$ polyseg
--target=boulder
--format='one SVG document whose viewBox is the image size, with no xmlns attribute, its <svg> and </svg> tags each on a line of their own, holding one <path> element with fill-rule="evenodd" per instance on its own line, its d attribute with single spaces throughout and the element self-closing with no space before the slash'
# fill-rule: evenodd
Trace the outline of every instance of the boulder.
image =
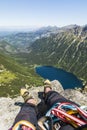
<svg viewBox="0 0 87 130">
<path fill-rule="evenodd" d="M 86 94 L 84 94 L 77 90 L 71 89 L 66 89 L 63 94 L 66 98 L 75 102 L 80 105 L 87 105 L 87 98 Z"/>
<path fill-rule="evenodd" d="M 17 103 L 21 103 L 19 102 L 23 103 L 23 98 L 20 96 L 17 97 L 13 99 L 8 97 L 9 98 L 1 97 L 0 100 L 0 130 L 8 130 L 12 125 L 16 116 L 20 109 L 20 105 L 17 105 Z M 51 83 L 53 90 L 54 90 L 60 93 L 68 99 L 69 99 L 76 102 L 77 103 L 81 105 L 87 105 L 87 93 L 85 93 L 85 94 L 73 89 L 66 89 L 65 92 L 62 86 L 59 82 L 60 81 L 55 80 L 51 82 Z M 33 96 L 36 100 L 37 98 L 38 104 L 41 100 L 39 94 L 43 92 L 44 88 L 44 86 L 40 86 L 38 87 L 33 87 L 29 89 L 29 91 Z"/>
</svg>

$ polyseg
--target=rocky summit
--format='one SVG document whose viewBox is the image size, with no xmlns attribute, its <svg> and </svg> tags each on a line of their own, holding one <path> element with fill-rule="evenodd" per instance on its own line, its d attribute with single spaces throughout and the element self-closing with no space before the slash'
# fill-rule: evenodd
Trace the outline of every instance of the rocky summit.
<svg viewBox="0 0 87 130">
<path fill-rule="evenodd" d="M 23 102 L 23 100 L 21 96 L 19 96 L 13 99 L 9 97 L 7 98 L 1 97 L 0 100 L 0 130 L 8 130 L 12 125 L 16 116 L 20 109 L 20 106 L 16 104 L 19 103 Z M 84 93 L 79 91 L 79 90 L 70 89 L 64 90 L 61 84 L 56 80 L 55 80 L 50 83 L 52 83 L 52 87 L 54 91 L 55 90 L 60 93 L 68 99 L 69 99 L 76 102 L 77 103 L 79 103 L 81 105 L 86 105 L 87 107 L 87 94 L 85 91 Z M 29 89 L 29 91 L 34 97 L 35 98 L 37 99 L 38 103 L 40 102 L 40 98 L 38 97 L 38 93 L 41 92 L 43 92 L 44 87 L 42 86 L 38 86 L 40 87 L 33 87 Z"/>
</svg>

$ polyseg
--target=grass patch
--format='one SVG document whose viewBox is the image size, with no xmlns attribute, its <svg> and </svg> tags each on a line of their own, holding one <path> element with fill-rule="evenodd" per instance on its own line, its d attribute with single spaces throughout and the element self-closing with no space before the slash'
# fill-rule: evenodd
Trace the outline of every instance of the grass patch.
<svg viewBox="0 0 87 130">
<path fill-rule="evenodd" d="M 15 79 L 16 79 L 16 75 L 13 73 L 9 71 L 5 70 L 4 71 L 0 73 L 0 84 L 10 83 L 11 82 Z"/>
</svg>

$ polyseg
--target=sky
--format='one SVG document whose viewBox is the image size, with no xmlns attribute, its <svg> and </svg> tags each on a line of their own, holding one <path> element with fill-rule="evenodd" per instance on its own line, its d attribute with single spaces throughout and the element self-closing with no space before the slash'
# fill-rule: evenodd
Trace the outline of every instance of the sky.
<svg viewBox="0 0 87 130">
<path fill-rule="evenodd" d="M 18 26 L 23 27 L 33 27 L 50 26 L 56 26 L 60 27 L 72 24 L 83 25 L 87 24 L 87 0 L 0 0 L 0 27 L 14 27 Z"/>
</svg>

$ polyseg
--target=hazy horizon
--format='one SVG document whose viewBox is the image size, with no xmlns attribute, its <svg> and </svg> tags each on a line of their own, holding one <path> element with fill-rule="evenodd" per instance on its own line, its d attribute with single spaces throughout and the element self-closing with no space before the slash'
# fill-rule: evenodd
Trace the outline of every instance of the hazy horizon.
<svg viewBox="0 0 87 130">
<path fill-rule="evenodd" d="M 56 26 L 51 25 L 45 26 L 0 26 L 0 32 L 5 31 L 10 31 L 8 32 L 13 31 L 33 31 L 37 30 L 41 28 L 50 27 L 58 27 L 59 28 L 71 26 L 75 25 L 83 27 L 87 25 L 86 24 L 84 25 L 70 24 L 71 25 L 67 25 L 59 27 L 55 25 Z"/>
</svg>

